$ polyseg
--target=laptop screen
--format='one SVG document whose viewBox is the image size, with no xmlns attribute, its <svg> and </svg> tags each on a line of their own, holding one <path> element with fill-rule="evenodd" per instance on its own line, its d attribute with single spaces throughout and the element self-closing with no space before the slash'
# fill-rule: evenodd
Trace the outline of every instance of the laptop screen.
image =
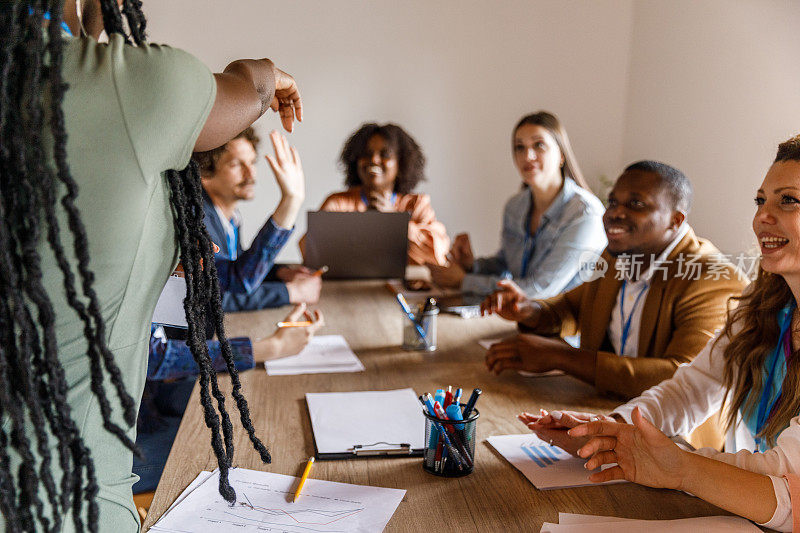
<svg viewBox="0 0 800 533">
<path fill-rule="evenodd" d="M 377 211 L 357 212 L 344 212 L 308 211 L 308 228 L 305 244 L 305 265 L 313 269 L 326 265 L 330 268 L 324 277 L 328 278 L 351 279 L 375 278 L 403 278 L 407 261 L 409 212 L 396 212 L 386 213 Z"/>
</svg>

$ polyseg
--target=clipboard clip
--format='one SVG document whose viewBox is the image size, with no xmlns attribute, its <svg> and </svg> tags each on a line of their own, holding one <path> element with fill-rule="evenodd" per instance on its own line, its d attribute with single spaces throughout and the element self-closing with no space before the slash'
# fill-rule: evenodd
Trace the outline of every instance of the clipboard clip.
<svg viewBox="0 0 800 533">
<path fill-rule="evenodd" d="M 391 455 L 411 455 L 412 451 L 411 444 L 407 443 L 390 443 L 382 441 L 370 444 L 355 444 L 352 449 L 352 453 L 357 456 Z M 386 447 L 376 447 L 383 444 Z"/>
</svg>

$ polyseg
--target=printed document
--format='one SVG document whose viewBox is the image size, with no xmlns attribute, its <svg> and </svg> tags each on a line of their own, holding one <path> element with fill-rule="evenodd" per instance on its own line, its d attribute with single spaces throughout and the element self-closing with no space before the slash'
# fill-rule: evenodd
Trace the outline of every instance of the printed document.
<svg viewBox="0 0 800 533">
<path fill-rule="evenodd" d="M 508 461 L 524 475 L 536 488 L 543 490 L 592 485 L 601 485 L 590 482 L 588 478 L 592 472 L 584 468 L 585 459 L 575 457 L 562 449 L 540 439 L 533 433 L 518 435 L 491 436 L 486 440 Z M 623 481 L 613 481 L 601 484 L 625 482 Z"/>
<path fill-rule="evenodd" d="M 237 495 L 236 504 L 230 505 L 218 493 L 219 473 L 202 473 L 162 518 L 150 530 L 155 532 L 176 533 L 216 533 L 233 530 L 245 532 L 278 531 L 289 533 L 328 532 L 350 531 L 367 533 L 383 531 L 405 495 L 405 490 L 355 485 L 308 478 L 297 502 L 292 502 L 300 478 L 279 474 L 236 468 L 229 471 L 229 480 Z"/>
<path fill-rule="evenodd" d="M 583 533 L 587 532 L 608 533 L 620 533 L 646 531 L 650 533 L 693 533 L 698 531 L 720 533 L 753 533 L 762 531 L 744 518 L 729 516 L 716 516 L 671 520 L 641 520 L 604 516 L 599 516 L 565 513 L 559 513 L 559 524 L 544 523 L 539 533 Z"/>
<path fill-rule="evenodd" d="M 265 362 L 266 372 L 270 375 L 288 375 L 326 373 L 359 372 L 365 370 L 364 366 L 349 346 L 342 335 L 322 335 L 313 337 L 308 344 L 299 354 Z"/>
</svg>

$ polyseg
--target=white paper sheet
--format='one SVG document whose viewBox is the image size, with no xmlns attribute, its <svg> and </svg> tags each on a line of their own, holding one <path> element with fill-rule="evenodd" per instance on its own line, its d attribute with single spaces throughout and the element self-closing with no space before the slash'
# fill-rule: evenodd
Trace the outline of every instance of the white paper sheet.
<svg viewBox="0 0 800 533">
<path fill-rule="evenodd" d="M 539 372 L 541 373 L 524 371 L 520 370 L 518 374 L 525 377 L 536 377 L 555 376 L 562 375 L 565 373 L 560 370 L 553 370 L 545 372 Z M 492 338 L 488 339 L 483 339 L 478 341 L 479 345 L 481 345 L 484 349 L 488 350 L 492 345 L 503 340 L 503 338 Z"/>
<path fill-rule="evenodd" d="M 192 491 L 198 487 L 210 477 L 218 471 L 216 468 L 214 472 L 206 471 L 202 471 L 186 488 L 170 506 L 162 516 L 162 518 L 189 495 Z"/>
<path fill-rule="evenodd" d="M 153 526 L 152 531 L 176 533 L 218 533 L 232 530 L 245 532 L 276 531 L 292 533 L 325 532 L 379 532 L 383 530 L 405 495 L 406 490 L 354 485 L 307 478 L 299 500 L 293 504 L 292 499 L 299 482 L 297 477 L 237 468 L 230 471 L 229 480 L 237 495 L 237 502 L 231 507 L 218 493 L 219 473 L 215 472 L 189 494 Z"/>
<path fill-rule="evenodd" d="M 573 513 L 567 513 L 559 512 L 559 525 L 570 524 L 599 523 L 616 522 L 621 522 L 634 520 L 636 519 L 631 519 L 618 517 L 599 515 L 593 515 Z"/>
<path fill-rule="evenodd" d="M 488 339 L 482 339 L 478 341 L 478 344 L 482 347 L 487 350 L 494 344 L 503 340 L 503 338 L 490 338 Z"/>
<path fill-rule="evenodd" d="M 289 375 L 323 373 L 361 372 L 365 369 L 362 363 L 351 349 L 342 335 L 320 335 L 312 338 L 309 343 L 299 354 L 266 362 L 265 365 L 268 375 Z"/>
<path fill-rule="evenodd" d="M 411 444 L 411 449 L 420 449 L 424 447 L 425 423 L 418 397 L 411 388 L 397 390 L 332 393 L 307 393 L 306 397 L 317 450 L 320 454 L 352 452 L 354 445 L 367 445 L 382 442 L 394 445 L 404 443 Z M 389 448 L 385 444 L 379 448 Z"/>
<path fill-rule="evenodd" d="M 598 485 L 589 481 L 588 476 L 593 472 L 584 468 L 585 459 L 575 457 L 556 446 L 552 446 L 539 438 L 534 434 L 495 436 L 490 437 L 486 440 L 508 461 L 524 475 L 536 488 L 543 490 L 592 485 Z M 625 482 L 623 481 L 612 481 L 602 484 Z"/>
<path fill-rule="evenodd" d="M 158 299 L 151 322 L 171 326 L 186 328 L 188 327 L 183 302 L 186 297 L 186 282 L 184 278 L 179 276 L 171 275 L 168 279 Z"/>
<path fill-rule="evenodd" d="M 581 514 L 577 520 L 562 521 L 560 512 L 560 524 L 544 523 L 539 533 L 636 533 L 644 531 L 651 533 L 694 533 L 698 532 L 725 533 L 754 533 L 762 531 L 750 522 L 740 517 L 722 516 L 703 517 L 673 520 L 636 520 L 602 516 L 591 517 Z M 592 517 L 597 521 L 589 521 Z"/>
</svg>

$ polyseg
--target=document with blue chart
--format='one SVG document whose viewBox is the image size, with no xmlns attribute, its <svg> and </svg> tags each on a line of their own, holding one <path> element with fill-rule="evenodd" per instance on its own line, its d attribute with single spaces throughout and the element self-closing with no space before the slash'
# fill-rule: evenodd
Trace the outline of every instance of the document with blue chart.
<svg viewBox="0 0 800 533">
<path fill-rule="evenodd" d="M 592 472 L 584 468 L 585 459 L 575 457 L 562 449 L 540 439 L 533 432 L 529 434 L 496 436 L 489 437 L 487 441 L 509 462 L 516 468 L 538 489 L 545 490 L 591 485 L 596 485 L 587 479 Z M 608 483 L 617 483 L 625 481 L 614 481 Z"/>
<path fill-rule="evenodd" d="M 291 533 L 380 532 L 384 529 L 405 495 L 406 490 L 348 484 L 309 478 L 304 485 L 301 496 L 296 502 L 292 501 L 299 479 L 293 476 L 236 468 L 229 471 L 229 480 L 237 495 L 237 501 L 231 506 L 218 493 L 219 473 L 204 473 L 181 496 L 178 501 L 150 530 L 156 532 L 183 533 L 219 533 L 223 531 Z"/>
</svg>

